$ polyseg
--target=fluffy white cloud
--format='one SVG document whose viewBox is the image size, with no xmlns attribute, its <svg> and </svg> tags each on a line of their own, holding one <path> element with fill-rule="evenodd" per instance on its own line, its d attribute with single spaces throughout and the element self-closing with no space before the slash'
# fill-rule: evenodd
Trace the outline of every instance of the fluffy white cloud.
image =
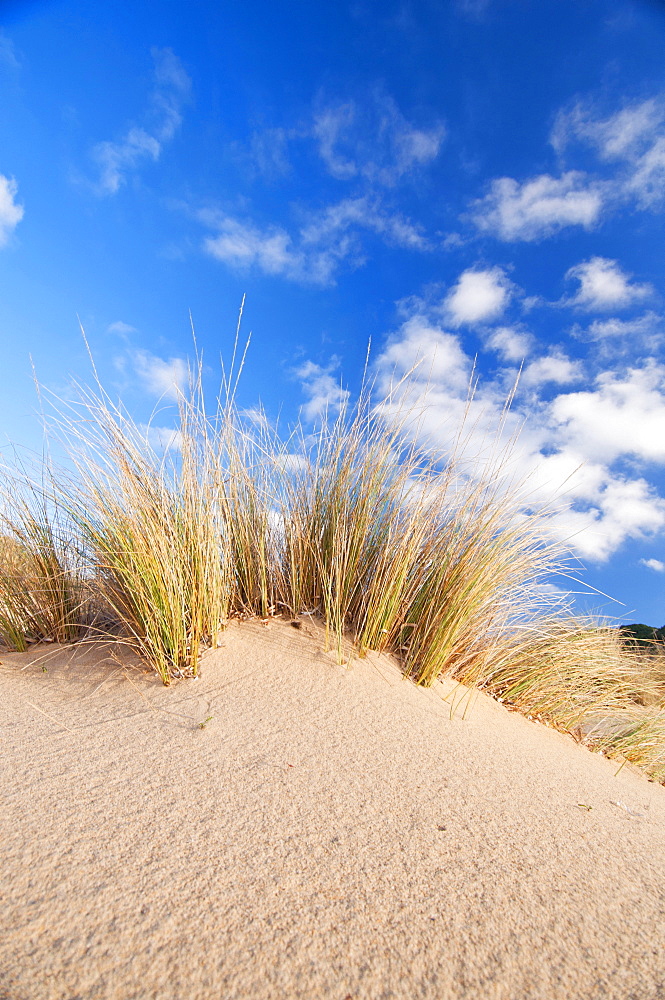
<svg viewBox="0 0 665 1000">
<path fill-rule="evenodd" d="M 651 558 L 647 559 L 641 559 L 640 564 L 656 572 L 660 573 L 665 572 L 665 563 L 655 558 Z"/>
<path fill-rule="evenodd" d="M 350 267 L 363 263 L 355 234 L 333 229 L 328 234 L 324 226 L 319 234 L 311 228 L 300 234 L 300 243 L 296 244 L 289 233 L 281 227 L 273 227 L 263 230 L 227 216 L 215 218 L 213 223 L 219 234 L 204 240 L 203 247 L 206 252 L 228 266 L 241 271 L 257 268 L 265 274 L 281 277 L 298 283 L 325 286 L 334 284 L 336 272 L 345 260 Z"/>
<path fill-rule="evenodd" d="M 564 541 L 578 556 L 597 562 L 606 562 L 628 539 L 641 540 L 661 533 L 665 525 L 665 503 L 644 479 L 627 479 L 602 466 L 602 480 L 597 491 L 580 489 L 574 479 L 563 487 L 560 495 L 570 503 L 567 509 L 562 509 L 551 520 L 550 526 L 554 535 Z"/>
<path fill-rule="evenodd" d="M 580 286 L 577 295 L 568 303 L 588 310 L 603 311 L 625 308 L 653 294 L 653 289 L 649 285 L 632 283 L 629 276 L 622 271 L 617 261 L 599 257 L 594 257 L 569 269 L 565 278 L 579 280 Z"/>
<path fill-rule="evenodd" d="M 17 186 L 16 181 L 0 174 L 0 247 L 7 243 L 10 235 L 24 216 L 24 207 L 16 203 Z"/>
<path fill-rule="evenodd" d="M 125 182 L 128 173 L 147 160 L 155 161 L 159 158 L 164 144 L 172 139 L 182 120 L 182 108 L 188 98 L 191 83 L 180 62 L 170 49 L 153 49 L 155 87 L 152 95 L 149 115 L 150 123 L 147 127 L 132 126 L 120 140 L 99 142 L 92 150 L 91 155 L 99 169 L 99 180 L 96 186 L 97 193 L 104 195 L 115 194 Z"/>
<path fill-rule="evenodd" d="M 283 230 L 276 227 L 263 232 L 249 224 L 244 224 L 230 217 L 223 217 L 218 220 L 219 235 L 207 238 L 204 242 L 204 248 L 210 255 L 231 266 L 243 269 L 255 265 L 268 274 L 280 274 L 293 278 L 304 274 L 304 262 L 303 255 L 294 249 L 290 235 Z"/>
<path fill-rule="evenodd" d="M 434 317 L 426 313 L 422 302 L 414 299 L 415 310 L 390 338 L 375 363 L 377 396 L 384 400 L 377 406 L 387 420 L 395 420 L 427 446 L 439 451 L 458 454 L 463 465 L 476 470 L 485 466 L 491 460 L 492 442 L 496 442 L 497 428 L 502 420 L 501 410 L 505 394 L 497 391 L 494 386 L 474 386 L 474 360 L 464 352 L 459 335 L 445 331 Z M 503 435 L 509 438 L 517 431 L 519 416 L 504 413 Z"/>
<path fill-rule="evenodd" d="M 319 154 L 330 174 L 338 179 L 347 180 L 360 177 L 380 185 L 390 187 L 435 159 L 445 136 L 445 129 L 440 122 L 426 128 L 419 128 L 405 118 L 393 100 L 385 94 L 375 93 L 371 101 L 363 106 L 354 101 L 322 108 L 314 117 L 313 133 L 318 143 Z"/>
<path fill-rule="evenodd" d="M 303 393 L 307 397 L 307 401 L 302 408 L 302 414 L 307 421 L 313 421 L 337 414 L 348 401 L 350 394 L 332 374 L 337 366 L 337 362 L 334 358 L 330 365 L 325 368 L 311 361 L 306 362 L 294 371 L 294 376 L 300 380 Z"/>
<path fill-rule="evenodd" d="M 406 424 L 423 444 L 457 455 L 469 475 L 483 475 L 496 468 L 497 456 L 503 451 L 507 475 L 524 480 L 530 504 L 550 506 L 558 498 L 559 511 L 550 518 L 550 530 L 581 556 L 598 561 L 606 560 L 628 539 L 644 539 L 665 530 L 665 502 L 641 474 L 626 474 L 625 462 L 665 462 L 665 368 L 655 364 L 631 371 L 623 377 L 610 371 L 600 375 L 591 389 L 583 392 L 562 391 L 549 400 L 539 395 L 538 387 L 546 381 L 556 384 L 581 377 L 581 368 L 561 354 L 539 359 L 526 369 L 532 390 L 517 397 L 510 412 L 505 411 L 505 390 L 502 382 L 484 378 L 473 385 L 473 360 L 464 350 L 459 336 L 443 331 L 421 299 L 410 300 L 413 312 L 390 338 L 376 362 L 377 391 L 388 397 L 381 408 L 384 418 Z"/>
<path fill-rule="evenodd" d="M 570 171 L 557 178 L 547 175 L 538 176 L 522 183 L 507 177 L 496 179 L 492 182 L 489 193 L 483 198 L 475 201 L 471 207 L 472 218 L 478 228 L 505 241 L 534 241 L 551 235 L 568 226 L 581 226 L 590 230 L 598 221 L 603 205 L 603 186 L 589 180 L 585 174 L 578 171 Z"/>
<path fill-rule="evenodd" d="M 644 478 L 631 479 L 609 474 L 597 499 L 597 506 L 591 506 L 587 513 L 594 515 L 594 530 L 590 530 L 586 538 L 581 536 L 573 541 L 583 555 L 600 560 L 606 560 L 628 538 L 639 539 L 661 532 L 665 524 L 665 503 Z"/>
<path fill-rule="evenodd" d="M 177 399 L 187 386 L 189 375 L 187 362 L 180 358 L 173 358 L 166 360 L 154 355 L 147 351 L 138 350 L 131 353 L 131 360 L 135 373 L 144 384 L 147 390 L 155 396 Z"/>
<path fill-rule="evenodd" d="M 572 360 L 560 353 L 555 353 L 537 359 L 530 363 L 524 370 L 521 377 L 521 384 L 530 387 L 553 383 L 564 385 L 579 381 L 583 378 L 581 362 Z"/>
<path fill-rule="evenodd" d="M 418 313 L 406 319 L 397 334 L 390 338 L 378 361 L 378 366 L 381 372 L 383 388 L 388 392 L 392 377 L 398 382 L 412 371 L 418 383 L 435 384 L 457 396 L 465 396 L 469 387 L 472 369 L 469 359 L 463 350 L 458 337 L 443 330 L 424 315 Z"/>
<path fill-rule="evenodd" d="M 584 455 L 595 460 L 612 463 L 621 456 L 631 456 L 649 462 L 665 462 L 665 366 L 650 363 L 644 367 L 631 369 L 622 377 L 613 372 L 604 372 L 596 378 L 596 389 L 560 395 L 552 404 L 551 412 L 554 422 L 565 430 L 565 438 Z"/>
<path fill-rule="evenodd" d="M 488 349 L 497 353 L 507 361 L 512 362 L 521 362 L 532 351 L 533 337 L 527 332 L 518 328 L 501 326 L 493 330 L 486 338 L 485 344 Z"/>
<path fill-rule="evenodd" d="M 480 324 L 498 318 L 504 311 L 511 297 L 511 285 L 504 272 L 497 267 L 483 270 L 471 269 L 464 272 L 445 300 L 444 307 L 450 323 L 455 326 Z"/>
<path fill-rule="evenodd" d="M 491 183 L 488 193 L 471 204 L 470 217 L 479 230 L 505 241 L 535 241 L 555 234 L 565 227 L 578 226 L 590 230 L 598 224 L 604 211 L 631 201 L 643 209 L 660 207 L 665 199 L 665 95 L 629 105 L 606 117 L 598 116 L 589 105 L 579 101 L 573 108 L 559 112 L 549 140 L 562 159 L 574 142 L 593 147 L 597 157 L 595 174 L 572 169 L 563 172 L 558 176 L 544 174 L 519 181 L 511 177 L 496 178 Z"/>
</svg>

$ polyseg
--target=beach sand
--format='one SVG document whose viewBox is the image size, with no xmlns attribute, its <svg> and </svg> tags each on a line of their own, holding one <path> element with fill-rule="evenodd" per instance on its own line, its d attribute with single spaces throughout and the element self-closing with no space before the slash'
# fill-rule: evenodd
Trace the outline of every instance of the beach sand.
<svg viewBox="0 0 665 1000">
<path fill-rule="evenodd" d="M 509 712 L 487 697 L 442 683 L 427 691 L 403 680 L 391 659 L 374 654 L 339 667 L 313 624 L 297 630 L 278 620 L 231 624 L 221 649 L 205 655 L 201 678 L 163 688 L 158 679 L 112 645 L 58 649 L 46 646 L 0 656 L 0 997 L 4 1000 L 223 1000 L 277 998 L 492 1000 L 643 1000 L 665 997 L 665 789 L 627 767 L 593 754 L 570 738 Z"/>
</svg>

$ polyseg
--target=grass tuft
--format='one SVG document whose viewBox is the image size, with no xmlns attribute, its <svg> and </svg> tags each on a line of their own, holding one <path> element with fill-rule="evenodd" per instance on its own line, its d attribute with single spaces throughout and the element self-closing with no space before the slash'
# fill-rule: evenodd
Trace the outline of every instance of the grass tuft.
<svg viewBox="0 0 665 1000">
<path fill-rule="evenodd" d="M 25 651 L 29 643 L 45 640 L 66 643 L 76 640 L 85 628 L 89 609 L 89 590 L 84 577 L 82 553 L 63 512 L 49 504 L 48 491 L 42 484 L 33 480 L 24 468 L 4 468 L 1 499 L 0 531 L 0 636 L 7 647 L 19 651 Z"/>
</svg>

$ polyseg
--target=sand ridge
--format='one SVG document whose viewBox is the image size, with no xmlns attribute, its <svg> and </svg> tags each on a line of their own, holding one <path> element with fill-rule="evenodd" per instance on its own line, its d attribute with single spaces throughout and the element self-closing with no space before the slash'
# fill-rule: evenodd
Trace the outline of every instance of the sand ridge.
<svg viewBox="0 0 665 1000">
<path fill-rule="evenodd" d="M 574 743 L 572 739 L 509 712 L 482 694 L 469 695 L 449 684 L 423 690 L 404 680 L 390 658 L 374 655 L 338 666 L 313 625 L 297 630 L 279 620 L 232 624 L 220 650 L 205 655 L 200 680 L 179 682 L 168 689 L 113 645 L 35 650 L 2 656 L 0 679 L 0 997 L 12 1000 L 176 1000 L 294 998 L 548 1000 L 665 998 L 665 788 Z"/>
</svg>

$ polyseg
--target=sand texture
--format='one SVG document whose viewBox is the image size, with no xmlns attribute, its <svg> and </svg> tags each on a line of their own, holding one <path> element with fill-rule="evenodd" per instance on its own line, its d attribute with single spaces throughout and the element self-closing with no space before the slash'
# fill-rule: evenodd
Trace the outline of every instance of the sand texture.
<svg viewBox="0 0 665 1000">
<path fill-rule="evenodd" d="M 451 685 L 422 690 L 403 680 L 388 657 L 371 656 L 340 668 L 312 625 L 298 630 L 276 621 L 232 625 L 223 648 L 204 657 L 201 678 L 165 688 L 130 657 L 118 657 L 114 647 L 35 648 L 28 654 L 3 654 L 0 675 L 0 998 L 9 1000 L 221 1000 L 283 998 L 489 1000 L 654 1000 L 665 995 L 665 788 L 590 752 L 569 738 L 526 720 L 479 694 L 462 720 L 463 703 L 451 717 Z"/>
</svg>

